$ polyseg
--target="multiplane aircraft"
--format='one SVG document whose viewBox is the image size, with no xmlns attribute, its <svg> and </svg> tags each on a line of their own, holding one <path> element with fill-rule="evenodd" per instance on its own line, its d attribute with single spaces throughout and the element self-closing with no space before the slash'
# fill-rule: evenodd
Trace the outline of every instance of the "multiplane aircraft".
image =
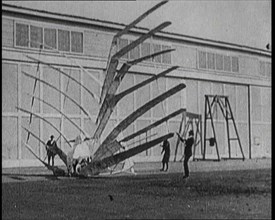
<svg viewBox="0 0 275 220">
<path fill-rule="evenodd" d="M 145 60 L 151 59 L 162 54 L 174 52 L 174 49 L 165 50 L 136 59 L 125 62 L 119 69 L 118 67 L 119 61 L 121 61 L 122 56 L 139 45 L 147 39 L 151 37 L 171 24 L 170 22 L 165 22 L 154 28 L 119 50 L 118 43 L 119 38 L 127 33 L 138 23 L 150 14 L 169 1 L 162 1 L 147 11 L 115 35 L 112 40 L 107 63 L 106 72 L 106 76 L 102 85 L 100 97 L 97 96 L 80 82 L 72 77 L 67 73 L 56 67 L 42 60 L 27 55 L 28 59 L 47 66 L 56 71 L 62 74 L 70 80 L 82 87 L 91 96 L 98 101 L 100 108 L 96 121 L 96 128 L 92 136 L 88 136 L 84 130 L 70 119 L 65 113 L 59 110 L 48 102 L 30 93 L 32 101 L 37 100 L 59 112 L 65 118 L 74 126 L 78 129 L 80 134 L 86 138 L 82 140 L 79 134 L 73 141 L 68 139 L 65 135 L 48 120 L 33 111 L 17 107 L 21 111 L 30 115 L 30 124 L 33 116 L 40 119 L 55 129 L 71 148 L 67 154 L 56 146 L 56 153 L 67 167 L 67 171 L 56 166 L 52 166 L 46 163 L 39 157 L 28 143 L 30 136 L 37 139 L 44 145 L 46 144 L 36 135 L 30 129 L 23 127 L 28 134 L 27 141 L 25 145 L 30 152 L 50 170 L 56 175 L 76 175 L 84 177 L 89 177 L 100 174 L 109 167 L 113 166 L 152 147 L 157 145 L 168 139 L 173 137 L 174 133 L 168 133 L 142 144 L 121 152 L 122 147 L 121 142 L 125 143 L 176 116 L 184 113 L 186 109 L 179 109 L 148 126 L 118 141 L 118 136 L 131 124 L 138 118 L 155 106 L 185 88 L 185 84 L 181 83 L 146 103 L 133 112 L 117 125 L 113 129 L 102 142 L 99 141 L 114 109 L 120 100 L 129 94 L 160 78 L 177 69 L 179 66 L 174 66 L 139 83 L 124 91 L 117 93 L 120 84 L 131 67 Z M 82 106 L 65 92 L 57 88 L 46 81 L 25 71 L 21 72 L 26 76 L 34 79 L 34 92 L 38 82 L 52 89 L 57 91 L 80 108 L 87 117 L 92 120 L 90 113 Z M 82 149 L 96 149 L 93 154 Z M 78 151 L 80 159 L 75 161 L 75 155 Z M 87 72 L 82 66 L 75 62 L 82 71 Z M 70 59 L 66 54 L 61 54 Z"/>
</svg>

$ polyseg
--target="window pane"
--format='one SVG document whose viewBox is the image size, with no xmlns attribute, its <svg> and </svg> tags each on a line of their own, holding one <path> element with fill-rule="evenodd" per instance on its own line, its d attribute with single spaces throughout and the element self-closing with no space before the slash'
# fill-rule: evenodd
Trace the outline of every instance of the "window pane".
<svg viewBox="0 0 275 220">
<path fill-rule="evenodd" d="M 155 53 L 161 51 L 161 45 L 159 44 L 153 44 L 153 53 Z M 155 57 L 153 59 L 154 62 L 161 63 L 161 55 L 159 55 Z"/>
<path fill-rule="evenodd" d="M 71 35 L 71 44 L 72 52 L 77 52 L 82 53 L 83 51 L 83 34 L 79 32 L 73 32 L 72 30 Z"/>
<path fill-rule="evenodd" d="M 216 69 L 219 70 L 223 70 L 223 55 L 217 54 L 216 55 Z"/>
<path fill-rule="evenodd" d="M 213 53 L 207 53 L 207 59 L 208 65 L 208 69 L 215 69 L 215 57 Z"/>
<path fill-rule="evenodd" d="M 44 37 L 45 45 L 45 49 L 50 49 L 54 48 L 55 49 L 57 48 L 56 43 L 56 31 L 55 29 L 45 28 L 44 31 Z"/>
<path fill-rule="evenodd" d="M 70 51 L 70 33 L 69 31 L 59 30 L 58 31 L 58 49 L 61 51 Z"/>
<path fill-rule="evenodd" d="M 162 62 L 167 64 L 171 64 L 171 52 L 163 54 L 162 55 Z M 167 50 L 172 48 L 169 46 L 162 45 L 162 50 Z"/>
<path fill-rule="evenodd" d="M 16 27 L 16 44 L 17 46 L 21 46 L 28 47 L 29 35 L 29 26 L 24 24 L 18 24 L 17 22 Z"/>
<path fill-rule="evenodd" d="M 199 52 L 199 68 L 206 68 L 206 52 L 200 51 Z"/>
<path fill-rule="evenodd" d="M 265 63 L 261 61 L 260 62 L 260 75 L 263 76 L 265 75 Z"/>
<path fill-rule="evenodd" d="M 227 71 L 231 71 L 231 61 L 230 56 L 224 56 L 224 70 Z"/>
<path fill-rule="evenodd" d="M 32 26 L 30 26 L 30 36 L 31 40 L 30 45 L 32 48 L 40 48 L 40 45 L 44 44 L 43 43 L 43 29 L 38 27 Z"/>
<path fill-rule="evenodd" d="M 1 144 L 2 152 L 2 160 L 18 159 L 18 147 L 19 147 L 18 143 L 18 139 L 16 138 L 18 134 L 18 119 L 13 117 L 3 117 L 2 115 L 2 138 L 2 146 Z M 22 147 L 26 148 L 23 146 L 22 146 Z"/>
<path fill-rule="evenodd" d="M 232 71 L 235 72 L 239 72 L 239 66 L 238 57 L 232 57 Z"/>
<path fill-rule="evenodd" d="M 130 59 L 138 59 L 139 58 L 139 54 L 140 50 L 139 45 L 137 46 L 130 51 Z M 131 44 L 133 41 L 130 41 Z"/>
<path fill-rule="evenodd" d="M 142 43 L 141 46 L 141 54 L 142 58 L 144 56 L 146 56 L 150 54 L 150 43 Z"/>
<path fill-rule="evenodd" d="M 126 39 L 119 39 L 119 50 L 120 50 L 126 46 L 127 46 L 128 42 L 128 40 Z M 128 53 L 126 53 L 126 54 L 122 56 L 123 57 L 121 58 L 128 59 Z"/>
<path fill-rule="evenodd" d="M 267 61 L 266 66 L 266 70 L 265 68 L 266 72 L 266 76 L 268 77 L 271 77 L 271 63 L 268 63 Z"/>
<path fill-rule="evenodd" d="M 3 63 L 2 66 L 2 112 L 15 112 L 18 110 L 14 107 L 18 106 L 18 72 L 17 65 L 15 64 Z"/>
</svg>

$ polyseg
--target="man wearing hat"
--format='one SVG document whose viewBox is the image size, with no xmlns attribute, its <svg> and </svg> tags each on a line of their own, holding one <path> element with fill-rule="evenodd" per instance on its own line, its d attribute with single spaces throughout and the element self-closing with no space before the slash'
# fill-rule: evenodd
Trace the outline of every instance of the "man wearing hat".
<svg viewBox="0 0 275 220">
<path fill-rule="evenodd" d="M 189 177 L 189 173 L 188 162 L 190 158 L 192 155 L 192 147 L 194 143 L 194 137 L 193 137 L 194 135 L 193 130 L 190 130 L 189 132 L 189 136 L 187 140 L 182 138 L 178 132 L 177 134 L 179 138 L 182 142 L 185 142 L 184 157 L 184 161 L 183 163 L 185 175 L 183 178 L 185 178 Z"/>
<path fill-rule="evenodd" d="M 56 150 L 57 147 L 56 142 L 54 139 L 54 136 L 52 135 L 51 134 L 50 139 L 47 143 L 46 146 L 48 161 L 48 165 L 50 165 L 50 161 L 52 158 L 52 166 L 54 166 L 54 158 L 57 153 Z"/>
</svg>

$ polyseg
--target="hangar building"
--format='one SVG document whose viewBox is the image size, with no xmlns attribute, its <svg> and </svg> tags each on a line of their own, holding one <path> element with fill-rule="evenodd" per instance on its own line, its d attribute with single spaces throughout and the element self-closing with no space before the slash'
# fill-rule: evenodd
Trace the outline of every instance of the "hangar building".
<svg viewBox="0 0 275 220">
<path fill-rule="evenodd" d="M 245 158 L 271 157 L 271 52 L 246 46 L 188 36 L 178 33 L 170 33 L 162 31 L 132 50 L 120 60 L 121 64 L 126 61 L 165 49 L 176 48 L 173 52 L 159 56 L 154 59 L 145 61 L 138 65 L 132 67 L 119 88 L 122 91 L 176 64 L 180 67 L 166 76 L 131 94 L 119 102 L 102 136 L 107 135 L 115 125 L 136 109 L 158 95 L 181 82 L 186 84 L 186 88 L 155 107 L 139 118 L 122 133 L 124 137 L 156 121 L 179 108 L 185 108 L 189 112 L 201 114 L 204 119 L 205 94 L 228 96 L 240 137 Z M 123 28 L 125 24 L 36 10 L 3 4 L 2 9 L 2 167 L 31 166 L 41 165 L 24 146 L 27 134 L 23 127 L 27 127 L 46 142 L 51 134 L 58 137 L 58 133 L 47 123 L 34 117 L 29 128 L 29 114 L 17 110 L 16 106 L 26 109 L 31 109 L 31 99 L 26 93 L 33 94 L 34 80 L 25 76 L 22 71 L 40 77 L 63 91 L 67 91 L 68 84 L 68 94 L 86 108 L 95 120 L 99 109 L 95 101 L 79 86 L 68 82 L 68 78 L 46 65 L 39 64 L 29 59 L 27 55 L 44 61 L 66 72 L 85 85 L 99 96 L 100 92 L 99 83 L 103 81 L 111 41 L 114 34 Z M 76 106 L 69 101 L 64 99 L 63 95 L 43 84 L 38 83 L 34 94 L 67 114 L 79 126 L 92 134 L 96 125 Z M 45 118 L 63 132 L 69 139 L 73 139 L 78 134 L 78 130 L 69 123 L 60 113 L 41 102 L 36 100 L 32 108 L 33 112 Z M 228 156 L 226 126 L 225 121 L 220 113 L 214 118 L 220 155 Z M 161 161 L 161 148 L 157 146 L 136 156 L 134 161 Z M 152 130 L 148 136 L 167 131 L 178 131 L 182 117 L 175 117 L 166 124 Z M 120 49 L 149 30 L 139 27 L 132 30 L 130 34 L 124 36 L 118 41 Z M 45 157 L 45 147 L 36 139 L 30 138 L 29 143 L 41 158 Z M 240 156 L 240 151 L 236 143 L 231 146 L 231 156 Z M 62 139 L 57 143 L 64 151 L 68 152 L 68 147 Z M 176 135 L 171 141 L 171 153 L 175 153 Z M 207 157 L 215 157 L 216 151 L 208 147 Z M 136 142 L 143 142 L 145 137 L 135 138 Z M 76 63 L 88 70 L 89 74 L 80 69 Z M 183 152 L 181 146 L 176 153 L 180 156 Z M 40 47 L 41 42 L 44 46 Z"/>
</svg>

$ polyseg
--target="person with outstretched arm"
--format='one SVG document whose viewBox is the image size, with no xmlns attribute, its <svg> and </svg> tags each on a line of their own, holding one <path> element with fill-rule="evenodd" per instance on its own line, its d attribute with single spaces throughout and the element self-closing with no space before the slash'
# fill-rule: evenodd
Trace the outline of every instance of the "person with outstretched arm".
<svg viewBox="0 0 275 220">
<path fill-rule="evenodd" d="M 185 178 L 189 177 L 189 171 L 188 162 L 190 158 L 192 155 L 192 147 L 194 143 L 194 137 L 193 137 L 194 135 L 193 130 L 191 130 L 189 131 L 189 135 L 188 139 L 183 139 L 178 132 L 177 134 L 180 140 L 184 143 L 185 143 L 184 156 L 184 163 L 183 161 L 184 170 L 185 174 L 183 178 Z"/>
</svg>

